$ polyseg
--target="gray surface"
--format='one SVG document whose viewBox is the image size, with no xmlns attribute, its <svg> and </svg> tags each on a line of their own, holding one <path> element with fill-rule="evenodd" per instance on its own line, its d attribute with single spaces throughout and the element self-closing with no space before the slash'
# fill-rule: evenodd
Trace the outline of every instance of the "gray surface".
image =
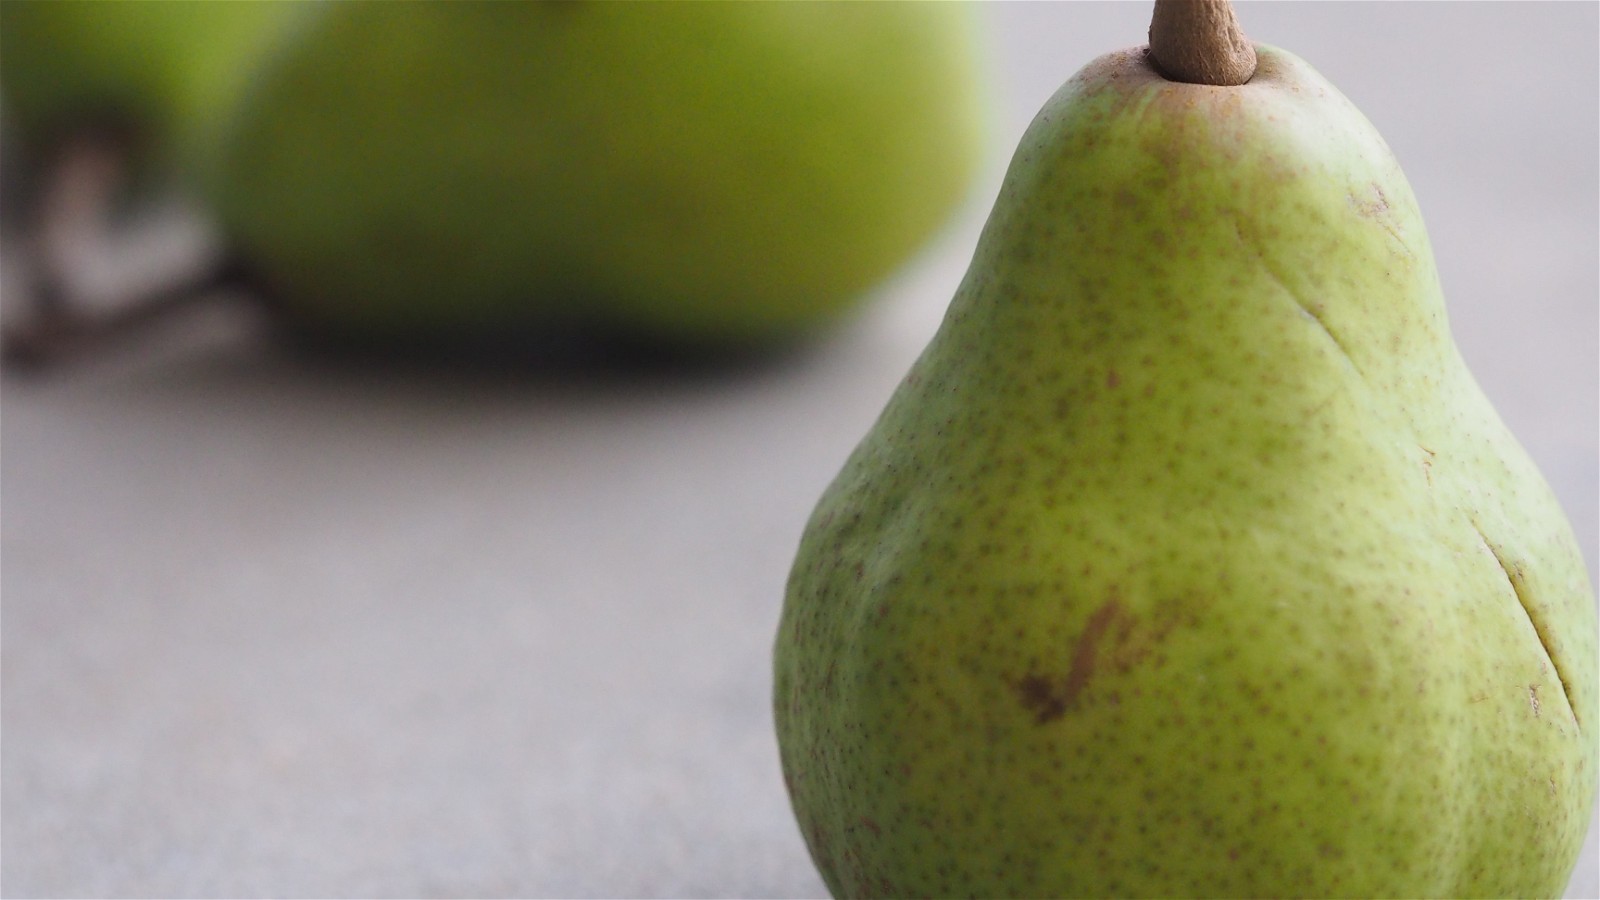
<svg viewBox="0 0 1600 900">
<path fill-rule="evenodd" d="M 809 508 L 934 328 L 962 272 L 1010 147 L 1049 92 L 1094 54 L 1142 41 L 1147 5 L 991 6 L 1001 102 L 996 168 L 961 221 L 878 295 L 857 322 L 811 353 L 734 378 L 629 379 L 436 377 L 309 365 L 275 355 L 254 340 L 250 321 L 219 314 L 183 332 L 47 382 L 0 381 L 3 519 L 3 891 L 9 895 L 822 895 L 784 800 L 767 708 L 769 648 L 791 552 Z M 1427 214 L 1458 339 L 1485 388 L 1546 473 L 1573 519 L 1593 571 L 1597 541 L 1597 187 L 1596 4 L 1245 4 L 1249 33 L 1306 57 L 1362 107 L 1396 149 Z M 118 263 L 86 276 L 102 286 L 131 278 L 163 245 L 125 247 Z M 1593 828 L 1569 897 L 1599 896 Z M 14 307 L 20 265 L 7 256 L 3 300 Z"/>
</svg>

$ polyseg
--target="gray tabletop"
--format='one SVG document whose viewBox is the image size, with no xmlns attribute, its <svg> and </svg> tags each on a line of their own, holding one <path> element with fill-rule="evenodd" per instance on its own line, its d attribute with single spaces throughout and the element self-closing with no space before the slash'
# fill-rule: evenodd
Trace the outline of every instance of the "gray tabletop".
<svg viewBox="0 0 1600 900">
<path fill-rule="evenodd" d="M 822 896 L 786 804 L 768 708 L 770 647 L 788 565 L 807 512 L 935 327 L 964 270 L 1010 149 L 1047 95 L 1093 55 L 1142 41 L 1149 7 L 1137 3 L 988 6 L 999 134 L 990 171 L 957 222 L 873 296 L 850 325 L 805 353 L 733 373 L 665 378 L 571 374 L 517 377 L 374 369 L 287 356 L 261 340 L 254 319 L 221 311 L 55 378 L 0 380 L 3 632 L 3 891 L 8 895 Z M 1240 16 L 1253 38 L 1297 51 L 1351 96 L 1393 145 L 1425 209 L 1459 343 L 1486 391 L 1543 470 L 1572 518 L 1594 575 L 1597 528 L 1597 333 L 1597 10 L 1594 4 L 1244 4 Z M 102 291 L 149 277 L 153 259 L 183 254 L 195 238 L 180 210 L 85 264 L 84 285 Z M 1593 828 L 1569 897 L 1599 896 Z M 8 312 L 20 305 L 23 264 L 13 246 L 0 269 Z"/>
</svg>

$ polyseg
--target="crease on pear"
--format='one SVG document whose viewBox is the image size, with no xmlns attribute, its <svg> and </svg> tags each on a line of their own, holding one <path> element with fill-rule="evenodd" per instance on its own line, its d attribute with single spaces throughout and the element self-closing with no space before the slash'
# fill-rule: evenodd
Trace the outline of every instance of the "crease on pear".
<svg viewBox="0 0 1600 900">
<path fill-rule="evenodd" d="M 1528 595 L 1528 587 L 1519 564 L 1507 559 L 1506 555 L 1488 538 L 1479 524 L 1474 520 L 1472 525 L 1483 545 L 1500 567 L 1539 644 L 1545 660 L 1562 688 L 1562 697 L 1567 717 L 1582 729 L 1582 723 L 1577 714 L 1577 706 L 1572 695 L 1571 680 L 1557 660 L 1548 635 L 1549 623 L 1541 623 L 1540 617 L 1536 615 Z M 1529 685 L 1530 701 L 1537 716 L 1541 706 L 1536 685 Z"/>
<path fill-rule="evenodd" d="M 1259 240 L 1246 237 L 1242 221 L 1235 219 L 1235 231 L 1242 248 L 1256 258 L 1262 271 L 1284 292 L 1306 318 L 1317 324 L 1341 356 L 1360 377 L 1365 377 L 1360 367 L 1342 339 L 1335 333 L 1327 321 L 1318 312 L 1315 304 L 1308 301 L 1270 260 Z"/>
</svg>

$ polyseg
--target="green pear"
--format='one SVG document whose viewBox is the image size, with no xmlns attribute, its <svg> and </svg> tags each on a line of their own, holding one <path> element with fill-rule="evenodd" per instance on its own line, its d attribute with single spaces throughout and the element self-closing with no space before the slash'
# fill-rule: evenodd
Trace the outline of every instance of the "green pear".
<svg viewBox="0 0 1600 900">
<path fill-rule="evenodd" d="M 1258 68 L 1250 82 L 1229 88 L 1164 80 L 1138 48 L 1097 58 L 1060 88 L 1027 130 L 946 319 L 813 512 L 792 570 L 775 648 L 775 714 L 784 772 L 802 834 L 837 896 L 1558 896 L 1576 862 L 1596 788 L 1596 622 L 1594 601 L 1572 533 L 1546 484 L 1474 382 L 1452 340 L 1429 243 L 1414 196 L 1386 143 L 1348 100 L 1295 55 L 1257 43 Z"/>
<path fill-rule="evenodd" d="M 782 339 L 828 325 L 902 262 L 951 214 L 977 173 L 986 126 L 978 82 L 974 18 L 959 4 L 697 3 L 333 4 L 261 73 L 227 128 L 207 183 L 220 222 L 289 322 L 307 332 L 399 343 L 499 337 L 575 323 L 665 339 L 719 345 Z"/>
<path fill-rule="evenodd" d="M 287 24 L 300 16 L 302 4 L 287 2 L 173 2 L 6 0 L 0 7 L 0 104 L 20 146 L 39 156 L 48 155 L 50 146 L 85 128 L 109 126 L 132 133 L 139 143 L 140 168 L 169 170 L 194 163 L 193 154 L 229 105 L 258 55 L 272 45 Z"/>
</svg>

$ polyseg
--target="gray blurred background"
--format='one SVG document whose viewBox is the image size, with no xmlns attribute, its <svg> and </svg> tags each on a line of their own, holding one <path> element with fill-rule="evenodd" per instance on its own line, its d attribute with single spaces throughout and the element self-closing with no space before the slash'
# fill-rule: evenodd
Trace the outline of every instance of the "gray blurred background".
<svg viewBox="0 0 1600 900">
<path fill-rule="evenodd" d="M 786 804 L 768 709 L 769 655 L 788 564 L 810 507 L 936 326 L 966 264 L 1010 151 L 1038 106 L 1079 66 L 1104 51 L 1144 42 L 1148 3 L 988 4 L 997 129 L 992 168 L 957 222 L 873 297 L 852 324 L 807 352 L 746 371 L 664 379 L 622 375 L 480 376 L 385 370 L 289 358 L 261 341 L 255 320 L 223 310 L 54 378 L 0 378 L 0 589 L 3 593 L 3 760 L 0 871 L 6 895 L 232 895 L 823 896 Z M 1239 15 L 1250 36 L 1304 56 L 1361 107 L 1397 152 L 1426 213 L 1458 342 L 1484 388 L 1552 483 L 1595 571 L 1600 457 L 1597 11 L 1596 3 L 1244 3 Z M 199 234 L 179 207 L 85 264 L 84 283 L 113 291 L 194 250 Z M 14 315 L 26 266 L 14 245 L 4 248 L 0 302 Z M 1594 828 L 1567 897 L 1599 897 Z"/>
</svg>

